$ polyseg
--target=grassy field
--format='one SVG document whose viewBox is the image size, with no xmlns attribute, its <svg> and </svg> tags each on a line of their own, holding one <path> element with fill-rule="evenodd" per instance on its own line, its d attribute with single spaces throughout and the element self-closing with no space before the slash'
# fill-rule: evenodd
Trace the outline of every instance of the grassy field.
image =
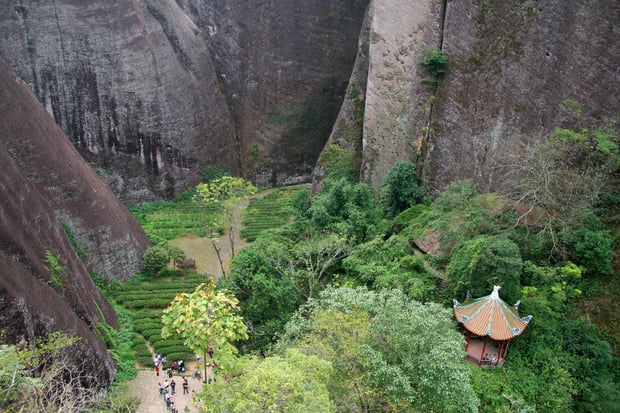
<svg viewBox="0 0 620 413">
<path fill-rule="evenodd" d="M 159 201 L 146 204 L 134 205 L 128 207 L 148 235 L 155 235 L 164 239 L 169 240 L 187 235 L 192 235 L 201 237 L 207 235 L 205 231 L 205 222 L 214 220 L 217 222 L 223 222 L 223 216 L 219 215 L 215 208 L 203 208 L 190 199 L 180 199 L 172 201 Z"/>
</svg>

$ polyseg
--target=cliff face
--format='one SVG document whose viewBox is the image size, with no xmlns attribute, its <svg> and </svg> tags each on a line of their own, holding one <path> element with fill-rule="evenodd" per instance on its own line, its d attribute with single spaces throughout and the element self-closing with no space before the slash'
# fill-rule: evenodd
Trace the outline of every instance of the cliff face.
<svg viewBox="0 0 620 413">
<path fill-rule="evenodd" d="M 100 171 L 115 193 L 128 202 L 166 197 L 197 182 L 202 169 L 216 164 L 265 186 L 306 180 L 327 140 L 352 151 L 362 179 L 376 188 L 394 163 L 404 159 L 416 161 L 431 194 L 457 179 L 474 178 L 482 189 L 493 189 L 500 155 L 517 151 L 516 142 L 538 140 L 564 121 L 559 106 L 567 98 L 579 101 L 586 109 L 585 118 L 618 115 L 618 2 L 595 0 L 587 2 L 470 0 L 458 1 L 351 0 L 291 2 L 287 0 L 232 2 L 220 0 L 52 1 L 0 0 L 0 54 L 34 91 L 85 158 Z M 430 74 L 419 64 L 430 48 L 441 48 L 449 56 L 448 71 L 437 88 L 421 81 Z"/>
<path fill-rule="evenodd" d="M 368 0 L 315 0 L 300 2 L 285 0 L 234 2 L 222 0 L 180 0 L 180 4 L 208 34 L 209 46 L 215 70 L 239 135 L 242 166 L 245 176 L 264 186 L 298 182 L 309 178 L 317 158 L 328 137 L 339 109 L 355 57 L 359 32 Z"/>
<path fill-rule="evenodd" d="M 426 188 L 435 194 L 452 181 L 473 178 L 482 190 L 494 190 L 498 180 L 497 171 L 507 155 L 520 151 L 524 142 L 538 142 L 566 120 L 560 106 L 566 99 L 576 100 L 584 106 L 583 121 L 620 116 L 620 86 L 617 69 L 620 63 L 619 25 L 620 3 L 600 0 L 587 2 L 533 1 L 506 2 L 497 0 L 433 2 L 422 0 L 416 2 L 373 0 L 369 7 L 368 32 L 361 32 L 369 46 L 360 41 L 358 64 L 349 84 L 360 85 L 360 92 L 348 93 L 343 108 L 359 105 L 359 97 L 364 96 L 363 108 L 357 111 L 364 114 L 361 127 L 351 124 L 351 110 L 342 110 L 337 120 L 329 142 L 356 153 L 361 159 L 360 177 L 377 189 L 390 168 L 400 159 L 418 162 Z M 431 75 L 419 63 L 426 55 L 429 48 L 441 48 L 449 57 L 446 74 L 436 88 L 422 81 Z M 343 136 L 353 137 L 353 143 L 344 143 Z M 361 155 L 352 149 L 361 146 Z M 320 167 L 314 179 L 320 178 Z M 365 60 L 367 46 L 369 58 Z"/>
<path fill-rule="evenodd" d="M 72 0 L 31 2 L 4 0 L 0 2 L 0 53 L 17 75 L 24 79 L 84 157 L 99 169 L 117 195 L 128 201 L 139 201 L 171 196 L 176 191 L 196 182 L 201 166 L 212 163 L 219 163 L 237 173 L 239 164 L 235 132 L 225 103 L 220 94 L 202 31 L 171 1 L 93 1 L 77 2 Z"/>
<path fill-rule="evenodd" d="M 21 177 L 29 181 L 39 196 L 43 197 L 51 210 L 55 212 L 58 222 L 69 228 L 79 247 L 84 253 L 84 262 L 89 270 L 94 271 L 107 278 L 126 279 L 139 269 L 143 253 L 149 245 L 149 241 L 134 217 L 118 200 L 102 180 L 93 171 L 76 150 L 50 116 L 31 94 L 23 81 L 14 74 L 3 64 L 0 69 L 1 80 L 0 101 L 4 103 L 0 108 L 0 146 L 11 158 Z M 9 184 L 11 177 L 5 177 Z M 15 183 L 15 191 L 20 188 Z M 45 255 L 37 255 L 41 260 Z M 46 248 L 51 250 L 52 243 Z"/>
<path fill-rule="evenodd" d="M 23 338 L 31 340 L 36 336 L 58 330 L 68 331 L 84 338 L 74 359 L 82 363 L 106 385 L 114 377 L 114 364 L 93 330 L 100 321 L 116 325 L 116 316 L 112 308 L 96 288 L 88 272 L 95 271 L 106 277 L 126 278 L 136 271 L 149 241 L 133 217 L 88 165 L 30 91 L 27 85 L 0 62 L 0 162 L 3 168 L 0 177 L 0 293 L 0 324 L 9 342 L 16 342 Z M 59 264 L 67 268 L 67 273 L 53 280 L 45 260 L 48 251 L 59 259 Z M 84 262 L 79 258 L 68 236 L 68 232 L 73 234 L 78 247 L 85 253 Z"/>
<path fill-rule="evenodd" d="M 521 1 L 514 4 L 497 0 L 447 2 L 443 49 L 449 56 L 448 73 L 440 85 L 433 114 L 434 137 L 431 141 L 425 164 L 425 178 L 428 188 L 436 190 L 457 179 L 473 178 L 482 190 L 494 189 L 498 178 L 495 172 L 505 159 L 505 155 L 517 152 L 524 141 L 539 141 L 556 127 L 565 125 L 566 115 L 559 107 L 567 98 L 577 101 L 584 107 L 583 121 L 587 122 L 605 117 L 618 117 L 620 113 L 620 80 L 617 73 L 620 62 L 620 25 L 620 3 L 601 0 L 584 2 L 574 1 Z"/>
<path fill-rule="evenodd" d="M 133 202 L 165 197 L 196 183 L 203 168 L 216 165 L 253 179 L 260 185 L 307 179 L 336 116 L 354 57 L 359 29 L 367 3 L 361 0 L 313 1 L 299 4 L 283 0 L 266 2 L 254 1 L 239 3 L 222 1 L 106 0 L 79 2 L 71 0 L 28 2 L 20 0 L 0 0 L 0 54 L 17 74 L 25 80 L 85 158 L 100 170 L 116 194 L 126 201 Z"/>
</svg>

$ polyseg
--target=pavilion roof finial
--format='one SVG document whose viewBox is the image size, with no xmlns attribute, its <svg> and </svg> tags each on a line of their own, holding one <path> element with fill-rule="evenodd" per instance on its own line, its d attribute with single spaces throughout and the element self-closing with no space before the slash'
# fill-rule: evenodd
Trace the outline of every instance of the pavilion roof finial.
<svg viewBox="0 0 620 413">
<path fill-rule="evenodd" d="M 493 289 L 493 291 L 490 295 L 490 299 L 495 299 L 495 300 L 499 299 L 499 291 L 501 288 L 501 286 L 497 285 L 495 285 Z"/>
</svg>

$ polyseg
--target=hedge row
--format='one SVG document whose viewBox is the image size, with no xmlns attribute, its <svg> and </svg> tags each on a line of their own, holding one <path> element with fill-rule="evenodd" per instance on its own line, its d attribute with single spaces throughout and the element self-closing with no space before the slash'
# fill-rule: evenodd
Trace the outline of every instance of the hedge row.
<svg viewBox="0 0 620 413">
<path fill-rule="evenodd" d="M 147 308 L 160 309 L 165 307 L 170 304 L 171 300 L 167 298 L 154 298 L 152 299 L 140 299 L 128 301 L 122 304 L 123 306 L 129 309 L 142 309 Z"/>
<path fill-rule="evenodd" d="M 241 235 L 246 241 L 251 242 L 255 240 L 259 233 L 267 229 L 276 228 L 285 225 L 289 218 L 287 208 L 296 190 L 279 190 L 268 195 L 263 198 L 252 201 L 246 210 L 242 222 L 243 226 L 241 231 Z"/>
<path fill-rule="evenodd" d="M 149 368 L 152 364 L 152 356 L 151 352 L 148 347 L 145 339 L 140 335 L 134 335 L 132 345 L 132 350 L 134 353 L 136 361 L 141 365 Z"/>
</svg>

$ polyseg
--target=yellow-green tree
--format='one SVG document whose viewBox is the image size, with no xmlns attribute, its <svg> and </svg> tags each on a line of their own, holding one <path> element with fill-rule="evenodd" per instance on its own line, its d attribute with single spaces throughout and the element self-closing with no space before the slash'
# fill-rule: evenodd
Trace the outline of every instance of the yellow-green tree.
<svg viewBox="0 0 620 413">
<path fill-rule="evenodd" d="M 256 193 L 257 188 L 248 181 L 242 178 L 225 176 L 206 183 L 197 184 L 194 200 L 205 208 L 215 208 L 218 212 L 218 216 L 224 215 L 224 232 L 228 234 L 231 247 L 231 252 L 233 258 L 235 254 L 234 243 L 234 237 L 236 229 L 234 216 L 235 208 L 238 204 L 239 200 L 246 196 Z M 223 275 L 225 272 L 219 246 L 218 222 L 206 222 L 207 229 L 213 246 L 218 258 Z"/>
<path fill-rule="evenodd" d="M 237 350 L 233 343 L 237 341 L 247 339 L 247 328 L 239 312 L 238 299 L 228 290 L 215 290 L 215 284 L 212 278 L 208 284 L 200 284 L 192 294 L 183 293 L 176 296 L 168 307 L 162 313 L 162 337 L 167 338 L 175 336 L 183 338 L 185 345 L 198 355 L 202 353 L 206 380 L 206 353 L 211 344 L 219 354 L 235 354 Z"/>
</svg>

